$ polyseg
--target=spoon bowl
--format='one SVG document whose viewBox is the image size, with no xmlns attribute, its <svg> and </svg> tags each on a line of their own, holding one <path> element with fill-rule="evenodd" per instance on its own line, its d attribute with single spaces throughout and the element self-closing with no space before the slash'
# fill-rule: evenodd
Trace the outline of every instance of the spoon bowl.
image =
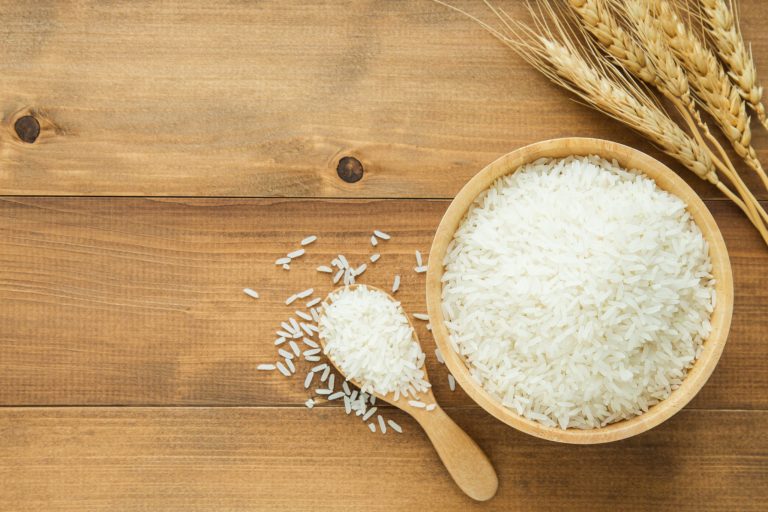
<svg viewBox="0 0 768 512">
<path fill-rule="evenodd" d="M 470 497 L 479 501 L 486 501 L 494 496 L 498 487 L 498 479 L 495 471 L 488 458 L 480 448 L 444 411 L 436 402 L 431 386 L 425 391 L 419 393 L 418 401 L 428 404 L 436 404 L 433 410 L 415 406 L 410 403 L 414 398 L 400 395 L 396 401 L 393 393 L 384 394 L 367 391 L 378 399 L 386 402 L 404 411 L 414 418 L 424 430 L 433 444 L 439 456 L 457 485 Z M 325 309 L 332 301 L 331 297 L 339 291 L 361 287 L 383 294 L 391 301 L 398 302 L 385 291 L 369 285 L 352 285 L 334 289 L 317 309 L 321 318 L 325 313 Z M 331 356 L 326 354 L 331 364 L 349 382 L 361 389 L 365 386 L 356 379 L 348 379 L 344 372 Z M 410 327 L 414 340 L 420 344 L 419 340 L 411 320 L 403 312 Z M 325 338 L 318 336 L 324 354 L 326 352 Z M 429 381 L 425 365 L 421 368 L 424 372 L 424 380 Z"/>
</svg>

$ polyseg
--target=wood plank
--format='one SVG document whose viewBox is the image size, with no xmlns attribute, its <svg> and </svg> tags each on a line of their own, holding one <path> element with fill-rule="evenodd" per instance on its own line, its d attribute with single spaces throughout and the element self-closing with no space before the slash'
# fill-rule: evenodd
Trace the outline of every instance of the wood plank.
<svg viewBox="0 0 768 512">
<path fill-rule="evenodd" d="M 6 509 L 18 511 L 173 510 L 193 511 L 212 510 L 385 510 L 614 511 L 618 502 L 622 511 L 672 510 L 681 511 L 763 511 L 768 495 L 768 438 L 765 434 L 768 411 L 684 411 L 661 426 L 641 436 L 608 445 L 572 446 L 543 441 L 513 430 L 478 409 L 453 409 L 448 412 L 474 437 L 491 458 L 499 474 L 500 486 L 496 499 L 484 504 L 473 503 L 455 487 L 417 424 L 398 411 L 392 415 L 406 429 L 403 434 L 372 435 L 362 422 L 344 416 L 341 411 L 292 408 L 5 408 L 0 410 L 0 499 Z"/>
<path fill-rule="evenodd" d="M 472 22 L 430 1 L 361 2 L 352 0 L 272 0 L 260 2 L 168 1 L 160 5 L 146 0 L 117 5 L 77 1 L 27 3 L 7 0 L 0 2 L 3 21 L 0 31 L 0 195 L 126 195 L 389 197 L 452 197 L 466 180 L 490 161 L 524 144 L 561 136 L 594 136 L 616 140 L 659 155 L 633 133 L 572 101 Z M 741 0 L 743 30 L 765 79 L 768 75 L 768 36 L 762 25 L 762 3 L 758 0 Z M 336 177 L 337 160 L 346 155 L 358 157 L 366 170 L 362 180 L 350 186 Z M 35 144 L 21 143 L 12 127 L 17 119 L 31 113 L 42 122 L 42 133 Z M 755 145 L 763 161 L 768 161 L 768 134 L 756 126 Z M 457 4 L 480 14 L 485 10 L 477 1 L 455 0 Z M 700 193 L 715 198 L 715 190 L 691 177 Z M 506 2 L 513 16 L 522 14 L 523 2 Z"/>
<path fill-rule="evenodd" d="M 298 377 L 289 380 L 276 373 L 255 372 L 257 363 L 275 361 L 274 332 L 295 309 L 282 303 L 289 295 L 312 286 L 322 295 L 331 289 L 330 278 L 313 270 L 342 250 L 355 265 L 364 262 L 372 250 L 368 239 L 373 228 L 389 231 L 394 237 L 376 247 L 384 256 L 363 275 L 364 282 L 389 288 L 395 272 L 404 278 L 398 296 L 409 312 L 424 312 L 424 276 L 413 273 L 415 248 L 426 254 L 447 201 L 371 200 L 190 199 L 76 198 L 7 198 L 0 201 L 0 355 L 0 405 L 103 405 L 300 404 L 308 398 Z M 768 318 L 764 313 L 768 304 L 768 251 L 735 207 L 724 201 L 708 202 L 724 233 L 735 273 L 736 304 L 731 335 L 718 369 L 692 405 L 696 408 L 768 408 Z M 422 322 L 416 322 L 428 359 L 428 367 L 438 399 L 448 405 L 471 404 L 463 393 L 448 391 L 446 369 L 435 362 L 433 341 Z M 312 233 L 320 237 L 289 272 L 275 266 L 273 261 L 298 246 L 298 241 Z M 257 302 L 242 293 L 244 286 L 254 287 L 262 296 Z"/>
</svg>

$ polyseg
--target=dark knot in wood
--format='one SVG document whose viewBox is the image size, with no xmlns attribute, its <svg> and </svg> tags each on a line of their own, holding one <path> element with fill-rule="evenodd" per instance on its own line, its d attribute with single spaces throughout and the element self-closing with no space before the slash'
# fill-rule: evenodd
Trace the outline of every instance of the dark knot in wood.
<svg viewBox="0 0 768 512">
<path fill-rule="evenodd" d="M 337 168 L 337 174 L 342 180 L 348 183 L 354 183 L 362 179 L 364 172 L 364 168 L 360 161 L 356 158 L 347 156 L 340 159 Z"/>
<path fill-rule="evenodd" d="M 36 118 L 30 115 L 26 115 L 17 119 L 14 125 L 15 131 L 20 140 L 27 143 L 34 143 L 40 134 L 40 123 Z"/>
</svg>

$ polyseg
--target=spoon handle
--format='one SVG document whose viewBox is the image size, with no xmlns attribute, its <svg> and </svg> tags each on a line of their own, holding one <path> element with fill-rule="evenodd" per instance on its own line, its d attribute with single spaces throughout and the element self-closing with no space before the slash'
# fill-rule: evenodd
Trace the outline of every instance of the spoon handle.
<svg viewBox="0 0 768 512">
<path fill-rule="evenodd" d="M 438 405 L 434 410 L 428 412 L 421 410 L 413 411 L 412 415 L 423 428 L 434 446 L 440 458 L 457 485 L 470 497 L 478 501 L 486 501 L 494 496 L 498 487 L 498 479 L 495 471 L 490 461 L 481 449 Z"/>
</svg>

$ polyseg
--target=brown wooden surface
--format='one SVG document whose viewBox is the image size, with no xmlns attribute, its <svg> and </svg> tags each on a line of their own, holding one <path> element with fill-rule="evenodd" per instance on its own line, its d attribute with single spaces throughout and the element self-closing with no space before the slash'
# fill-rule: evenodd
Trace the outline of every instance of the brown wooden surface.
<svg viewBox="0 0 768 512">
<path fill-rule="evenodd" d="M 470 22 L 427 1 L 270 1 L 258 2 L 134 2 L 117 5 L 93 2 L 0 2 L 0 342 L 0 510 L 463 510 L 764 510 L 768 497 L 768 252 L 743 216 L 710 188 L 694 181 L 722 229 L 733 264 L 736 296 L 732 333 L 711 380 L 684 411 L 646 434 L 610 445 L 582 447 L 547 443 L 511 429 L 478 408 L 460 389 L 451 393 L 423 322 L 416 322 L 437 399 L 490 457 L 500 475 L 499 495 L 488 504 L 474 505 L 455 487 L 416 423 L 397 411 L 385 411 L 406 428 L 404 435 L 374 435 L 331 403 L 307 411 L 301 379 L 255 371 L 255 364 L 274 361 L 273 332 L 290 309 L 281 303 L 288 295 L 314 284 L 320 294 L 330 289 L 330 281 L 313 270 L 341 249 L 357 263 L 372 252 L 367 238 L 374 227 L 392 232 L 393 240 L 378 246 L 383 258 L 366 272 L 364 281 L 387 288 L 395 271 L 404 277 L 399 297 L 410 312 L 424 312 L 424 276 L 412 272 L 414 248 L 426 253 L 447 201 L 480 167 L 522 144 L 559 136 L 601 136 L 658 154 L 632 133 L 567 99 Z M 768 77 L 768 42 L 759 0 L 741 1 L 743 27 L 763 76 Z M 321 237 L 288 273 L 272 264 L 310 233 Z M 342 156 L 358 157 L 365 170 L 356 184 L 340 180 L 335 167 Z M 41 127 L 34 144 L 20 140 L 15 122 L 31 114 Z M 755 144 L 762 159 L 768 162 L 768 133 L 757 130 Z M 34 139 L 35 124 L 25 119 L 18 127 L 25 139 Z M 263 294 L 257 302 L 241 293 L 247 285 Z M 480 2 L 456 2 L 482 13 Z M 98 197 L 130 195 L 195 198 Z M 522 2 L 507 3 L 515 13 Z"/>
<path fill-rule="evenodd" d="M 513 430 L 477 408 L 452 409 L 451 416 L 484 447 L 502 477 L 497 498 L 481 504 L 470 501 L 453 483 L 415 421 L 400 411 L 390 413 L 404 427 L 403 435 L 373 435 L 361 424 L 332 409 L 249 408 L 9 408 L 0 417 L 3 448 L 0 452 L 0 499 L 5 510 L 24 511 L 56 510 L 185 511 L 318 510 L 565 511 L 764 511 L 768 493 L 768 438 L 764 434 L 768 411 L 683 411 L 661 427 L 631 439 L 605 445 L 571 446 L 544 441 Z"/>
<path fill-rule="evenodd" d="M 358 0 L 231 2 L 125 2 L 118 7 L 102 3 L 41 1 L 33 3 L 2 0 L 0 31 L 0 194 L 109 195 L 451 197 L 479 168 L 515 147 L 549 138 L 574 135 L 610 138 L 659 154 L 631 132 L 567 98 L 476 25 L 429 0 L 368 1 Z M 752 46 L 759 70 L 768 71 L 768 41 L 759 0 L 742 1 L 743 32 Z M 12 128 L 16 119 L 31 112 L 41 118 L 42 132 L 36 144 L 21 143 Z M 336 179 L 337 161 L 346 154 L 358 157 L 367 171 L 362 181 L 351 185 Z M 768 136 L 763 131 L 754 137 L 761 158 L 768 161 Z M 454 3 L 480 15 L 487 12 L 478 0 L 458 0 Z M 522 15 L 525 2 L 506 1 L 512 15 Z M 712 196 L 715 190 L 699 182 L 698 190 Z"/>
</svg>

